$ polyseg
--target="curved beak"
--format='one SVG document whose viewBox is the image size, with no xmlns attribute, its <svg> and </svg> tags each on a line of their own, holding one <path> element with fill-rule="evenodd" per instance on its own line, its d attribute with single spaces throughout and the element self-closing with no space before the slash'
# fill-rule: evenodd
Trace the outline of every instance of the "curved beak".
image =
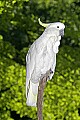
<svg viewBox="0 0 80 120">
<path fill-rule="evenodd" d="M 60 29 L 62 30 L 59 30 L 59 35 L 63 37 L 64 35 L 64 29 Z"/>
</svg>

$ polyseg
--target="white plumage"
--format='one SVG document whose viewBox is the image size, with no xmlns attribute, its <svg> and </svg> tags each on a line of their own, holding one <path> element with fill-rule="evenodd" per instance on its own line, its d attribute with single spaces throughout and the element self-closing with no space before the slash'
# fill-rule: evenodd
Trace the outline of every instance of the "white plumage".
<svg viewBox="0 0 80 120">
<path fill-rule="evenodd" d="M 26 67 L 27 71 L 26 80 L 26 89 L 27 105 L 30 106 L 36 106 L 37 100 L 38 88 L 40 79 L 42 76 L 43 75 L 49 70 L 51 70 L 52 71 L 49 77 L 49 79 L 52 79 L 52 75 L 53 76 L 56 64 L 56 55 L 58 52 L 58 47 L 60 44 L 61 36 L 65 35 L 64 34 L 64 29 L 65 27 L 63 23 L 57 22 L 56 23 L 52 23 L 48 24 L 47 28 L 45 30 L 41 36 L 32 44 L 27 54 L 26 59 Z"/>
</svg>

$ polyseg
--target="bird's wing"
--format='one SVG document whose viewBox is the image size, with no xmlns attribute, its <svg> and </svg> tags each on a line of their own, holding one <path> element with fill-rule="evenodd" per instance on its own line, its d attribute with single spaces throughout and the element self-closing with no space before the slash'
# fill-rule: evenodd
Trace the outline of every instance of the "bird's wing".
<svg viewBox="0 0 80 120">
<path fill-rule="evenodd" d="M 35 44 L 32 44 L 32 45 L 29 50 L 26 56 L 26 97 L 27 95 L 27 89 L 29 86 L 29 81 L 30 83 L 32 73 L 34 69 L 35 63 L 36 50 L 35 49 Z"/>
<path fill-rule="evenodd" d="M 41 41 L 39 42 L 40 41 L 36 42 L 36 40 L 31 46 L 26 57 L 26 91 L 27 105 L 32 106 L 36 106 L 37 98 L 38 89 L 39 83 L 40 69 L 41 67 L 40 66 L 44 66 L 41 64 L 42 62 L 43 64 L 43 61 L 41 57 L 42 51 L 42 45 Z M 41 62 L 40 64 L 39 62 L 41 61 Z M 39 65 L 38 67 L 38 63 Z"/>
</svg>

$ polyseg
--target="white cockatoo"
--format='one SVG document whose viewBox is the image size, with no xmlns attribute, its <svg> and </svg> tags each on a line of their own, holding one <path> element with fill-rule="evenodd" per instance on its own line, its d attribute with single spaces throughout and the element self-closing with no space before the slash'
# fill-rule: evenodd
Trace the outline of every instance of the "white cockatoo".
<svg viewBox="0 0 80 120">
<path fill-rule="evenodd" d="M 39 18 L 39 24 L 47 28 L 45 30 L 43 33 L 31 46 L 26 56 L 26 91 L 27 105 L 30 106 L 36 106 L 37 101 L 38 89 L 39 83 L 43 75 L 47 73 L 46 72 L 50 70 L 51 71 L 48 79 L 52 79 L 52 77 L 54 74 L 54 72 L 56 64 L 56 55 L 58 52 L 58 48 L 60 44 L 61 36 L 65 35 L 64 34 L 64 30 L 65 26 L 63 23 L 58 22 L 46 24 L 41 22 Z"/>
</svg>

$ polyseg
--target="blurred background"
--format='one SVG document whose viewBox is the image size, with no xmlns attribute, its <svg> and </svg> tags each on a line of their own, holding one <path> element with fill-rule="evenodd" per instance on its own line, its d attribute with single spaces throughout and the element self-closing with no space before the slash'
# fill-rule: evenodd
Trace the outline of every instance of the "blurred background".
<svg viewBox="0 0 80 120">
<path fill-rule="evenodd" d="M 55 73 L 52 80 L 48 81 L 44 92 L 44 96 L 43 113 L 44 120 L 80 120 L 80 1 L 78 0 L 0 0 L 0 120 L 37 120 L 37 108 L 32 107 L 28 107 L 26 104 L 25 90 L 26 74 L 26 65 L 25 58 L 28 50 L 31 44 L 43 33 L 44 29 L 44 28 L 40 26 L 38 22 L 38 18 L 41 18 L 41 21 L 46 23 L 55 22 L 59 21 L 64 23 L 66 27 L 65 30 L 65 34 L 61 41 L 59 52 L 57 55 L 57 63 Z"/>
</svg>

